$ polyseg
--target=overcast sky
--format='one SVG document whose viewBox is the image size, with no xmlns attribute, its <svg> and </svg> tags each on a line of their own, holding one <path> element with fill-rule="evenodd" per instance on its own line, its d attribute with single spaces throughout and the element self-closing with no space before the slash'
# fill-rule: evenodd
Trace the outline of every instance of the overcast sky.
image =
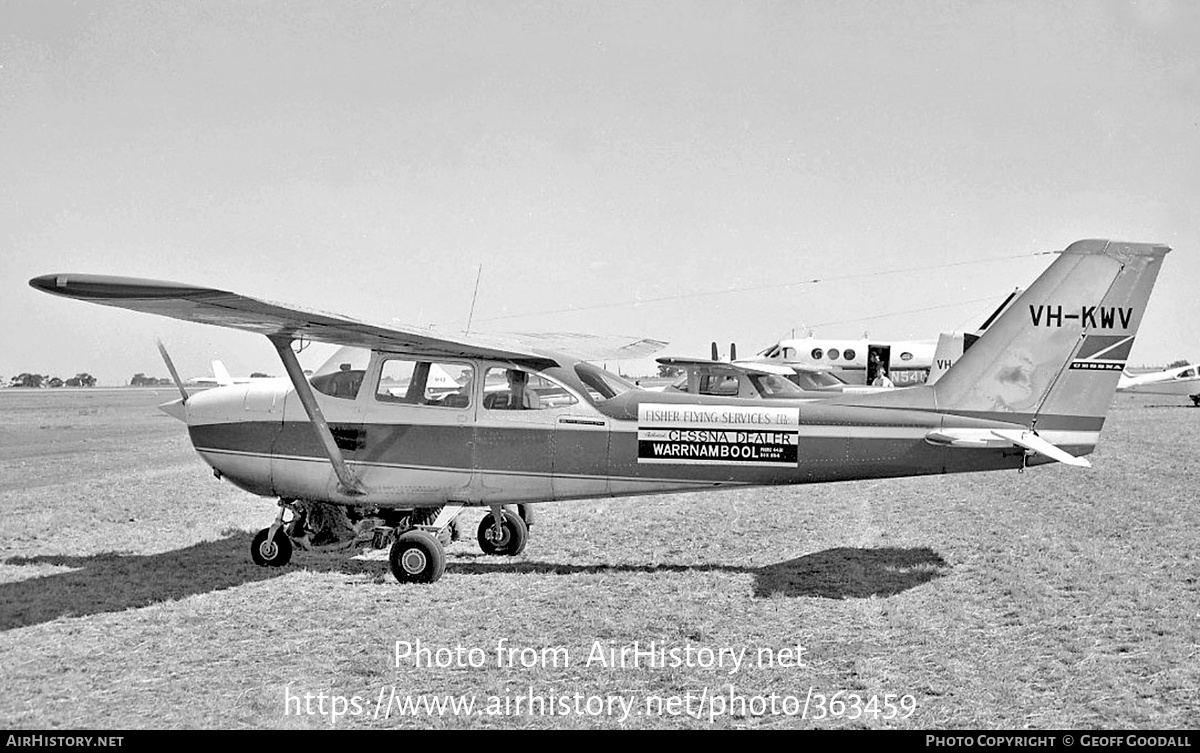
<svg viewBox="0 0 1200 753">
<path fill-rule="evenodd" d="M 706 355 L 712 339 L 750 353 L 790 334 L 923 338 L 976 325 L 1013 287 L 1030 283 L 1052 259 L 1038 254 L 1093 236 L 1172 245 L 1131 358 L 1136 364 L 1200 355 L 1200 2 L 728 2 L 282 2 L 68 2 L 0 0 L 0 374 L 5 383 L 22 370 L 67 377 L 84 370 L 113 385 L 138 372 L 166 376 L 153 341 L 163 337 L 185 377 L 209 373 L 208 360 L 221 357 L 233 374 L 283 371 L 265 338 L 46 296 L 26 284 L 35 275 L 69 271 L 177 280 L 365 318 L 461 330 L 469 314 L 477 270 L 482 267 L 474 330 L 611 332 L 670 340 L 672 355 Z"/>
</svg>

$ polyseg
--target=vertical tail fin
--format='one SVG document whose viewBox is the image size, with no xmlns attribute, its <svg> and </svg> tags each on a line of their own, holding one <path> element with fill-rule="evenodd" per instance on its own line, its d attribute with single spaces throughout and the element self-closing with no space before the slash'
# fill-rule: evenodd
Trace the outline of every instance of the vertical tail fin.
<svg viewBox="0 0 1200 753">
<path fill-rule="evenodd" d="M 1099 432 L 1131 348 L 1162 261 L 1169 248 L 1159 244 L 1084 240 L 1071 244 L 1031 286 L 989 327 L 987 331 L 932 387 L 940 411 L 975 413 L 1036 428 L 1071 428 Z"/>
</svg>

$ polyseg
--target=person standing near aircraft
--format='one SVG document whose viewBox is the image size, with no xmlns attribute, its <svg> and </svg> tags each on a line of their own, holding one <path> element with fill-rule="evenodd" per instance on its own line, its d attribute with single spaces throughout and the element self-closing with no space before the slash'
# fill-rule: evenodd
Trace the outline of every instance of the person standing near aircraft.
<svg viewBox="0 0 1200 753">
<path fill-rule="evenodd" d="M 870 385 L 877 387 L 893 388 L 895 386 L 892 380 L 889 378 L 886 369 L 880 368 L 875 378 Z"/>
<path fill-rule="evenodd" d="M 872 351 L 870 354 L 866 383 L 876 387 L 875 382 L 880 373 L 884 371 L 884 366 L 878 352 Z"/>
</svg>

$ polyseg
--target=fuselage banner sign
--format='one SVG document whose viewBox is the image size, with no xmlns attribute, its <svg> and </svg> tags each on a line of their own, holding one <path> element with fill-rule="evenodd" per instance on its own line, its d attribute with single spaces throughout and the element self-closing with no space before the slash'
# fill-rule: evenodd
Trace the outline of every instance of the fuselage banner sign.
<svg viewBox="0 0 1200 753">
<path fill-rule="evenodd" d="M 799 420 L 799 408 L 747 407 L 671 404 L 640 404 L 639 409 L 638 432 L 638 463 L 727 465 L 796 466 L 798 462 L 797 436 Z"/>
</svg>

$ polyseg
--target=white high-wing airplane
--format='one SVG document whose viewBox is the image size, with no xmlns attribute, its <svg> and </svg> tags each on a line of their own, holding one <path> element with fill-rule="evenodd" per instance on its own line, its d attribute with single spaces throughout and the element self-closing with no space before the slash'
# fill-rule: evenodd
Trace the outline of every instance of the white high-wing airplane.
<svg viewBox="0 0 1200 753">
<path fill-rule="evenodd" d="M 213 377 L 202 376 L 188 379 L 186 384 L 197 386 L 225 386 L 237 384 L 246 384 L 261 379 L 269 379 L 274 377 L 249 376 L 245 377 L 235 377 L 230 374 L 221 360 L 212 360 L 211 365 Z"/>
<path fill-rule="evenodd" d="M 487 554 L 517 555 L 525 548 L 529 528 L 506 505 L 587 498 L 1011 469 L 1052 462 L 1084 467 L 1096 444 L 1125 361 L 1117 345 L 1135 336 L 1168 247 L 1157 244 L 1083 240 L 1070 245 L 937 383 L 815 402 L 646 391 L 588 362 L 643 357 L 665 343 L 557 336 L 510 338 L 458 337 L 305 310 L 210 288 L 127 278 L 52 273 L 29 281 L 33 287 L 54 295 L 264 334 L 274 346 L 289 378 L 221 387 L 189 396 L 168 362 L 183 398 L 162 408 L 186 423 L 193 446 L 217 475 L 255 494 L 278 499 L 280 514 L 252 543 L 251 556 L 259 565 L 282 566 L 290 560 L 294 544 L 307 548 L 319 539 L 388 546 L 392 574 L 402 582 L 433 582 L 443 575 L 452 522 L 465 506 L 489 507 L 476 536 Z M 358 347 L 360 356 L 340 355 L 308 379 L 299 366 L 292 344 L 303 339 Z M 426 388 L 431 366 L 442 366 L 461 389 L 442 393 Z M 486 389 L 504 379 L 507 394 Z M 572 358 L 559 352 L 564 345 L 581 352 Z"/>
<path fill-rule="evenodd" d="M 1200 407 L 1200 364 L 1194 363 L 1167 369 L 1161 371 L 1137 375 L 1123 373 L 1118 383 L 1117 391 L 1133 393 L 1189 397 L 1195 406 Z"/>
</svg>

